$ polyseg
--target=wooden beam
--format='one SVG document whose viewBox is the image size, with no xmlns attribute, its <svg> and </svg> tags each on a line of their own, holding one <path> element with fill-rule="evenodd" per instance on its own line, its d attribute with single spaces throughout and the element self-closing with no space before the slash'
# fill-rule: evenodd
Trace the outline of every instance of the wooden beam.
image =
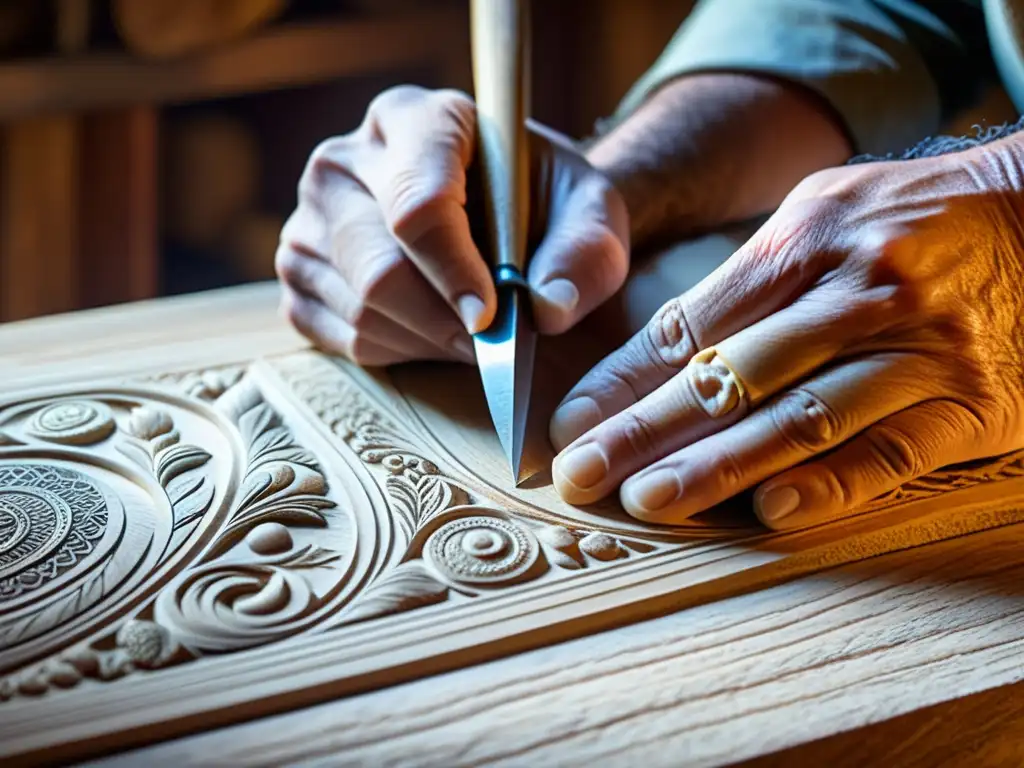
<svg viewBox="0 0 1024 768">
<path fill-rule="evenodd" d="M 79 278 L 76 244 L 78 228 L 78 123 L 74 117 L 50 117 L 21 121 L 7 127 L 3 132 L 2 163 L 0 167 L 0 320 L 12 320 L 77 309 Z"/>
<path fill-rule="evenodd" d="M 436 60 L 438 51 L 462 47 L 468 52 L 468 18 L 462 6 L 445 3 L 438 7 L 394 17 L 373 17 L 280 27 L 194 57 L 149 62 L 122 54 L 92 55 L 0 65 L 0 121 L 47 113 L 102 109 L 139 104 L 168 104 L 325 82 L 335 78 L 379 73 Z"/>
<path fill-rule="evenodd" d="M 156 108 L 141 106 L 87 115 L 82 119 L 80 181 L 79 187 L 81 218 L 80 225 L 81 307 L 92 307 L 156 297 L 159 287 L 158 217 L 158 117 Z"/>
</svg>

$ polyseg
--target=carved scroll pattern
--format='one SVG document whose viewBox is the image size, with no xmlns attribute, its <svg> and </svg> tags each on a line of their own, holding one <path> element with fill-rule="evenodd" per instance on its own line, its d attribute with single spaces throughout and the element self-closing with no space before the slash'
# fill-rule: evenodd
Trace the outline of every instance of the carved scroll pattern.
<svg viewBox="0 0 1024 768">
<path fill-rule="evenodd" d="M 333 599 L 344 580 L 344 572 L 336 567 L 345 554 L 302 541 L 296 533 L 304 528 L 329 526 L 328 513 L 344 514 L 328 496 L 327 481 L 315 457 L 299 445 L 253 381 L 246 377 L 201 376 L 202 387 L 187 379 L 188 396 L 203 401 L 237 427 L 247 451 L 239 486 L 207 545 L 130 615 L 103 627 L 88 640 L 0 679 L 0 700 L 74 685 L 85 677 L 110 681 L 138 669 L 154 669 L 196 659 L 203 655 L 255 646 L 307 630 L 316 620 L 315 614 Z M 212 475 L 202 470 L 212 459 L 210 452 L 184 439 L 168 408 L 122 397 L 115 403 L 123 412 L 120 431 L 112 409 L 102 402 L 70 401 L 64 413 L 51 413 L 65 401 L 43 408 L 50 418 L 19 419 L 26 437 L 77 446 L 109 440 L 107 456 L 122 455 L 150 477 L 165 491 L 172 512 L 171 531 L 193 530 L 208 514 L 215 495 Z M 33 555 L 35 567 L 59 568 L 70 560 L 50 558 L 48 539 L 59 538 L 67 552 L 80 551 L 102 532 L 105 494 L 93 490 L 88 474 L 45 464 L 5 463 L 0 456 L 0 589 L 21 593 L 37 578 L 31 570 L 9 563 L 23 549 Z M 83 608 L 71 589 L 56 602 Z M 4 636 L 0 627 L 0 652 L 18 639 L 13 631 Z M 326 571 L 327 577 L 311 578 L 312 574 Z M 16 437 L 10 444 L 27 445 Z M 168 546 L 163 561 L 174 551 Z"/>
<path fill-rule="evenodd" d="M 862 507 L 864 512 L 872 512 L 896 505 L 930 497 L 982 484 L 1002 481 L 1024 476 L 1024 451 L 1018 451 L 1001 457 L 973 462 L 938 471 L 908 482 L 896 489 L 870 502 Z"/>
<path fill-rule="evenodd" d="M 388 497 L 391 514 L 407 547 L 398 564 L 378 577 L 339 618 L 345 624 L 445 601 L 453 591 L 465 596 L 476 596 L 487 590 L 529 581 L 548 571 L 551 564 L 565 571 L 599 566 L 610 561 L 648 553 L 670 546 L 623 539 L 587 530 L 548 525 L 518 517 L 477 494 L 429 458 L 410 430 L 401 428 L 338 366 L 315 354 L 299 354 L 275 363 L 275 367 L 301 401 L 365 464 L 373 468 Z"/>
</svg>

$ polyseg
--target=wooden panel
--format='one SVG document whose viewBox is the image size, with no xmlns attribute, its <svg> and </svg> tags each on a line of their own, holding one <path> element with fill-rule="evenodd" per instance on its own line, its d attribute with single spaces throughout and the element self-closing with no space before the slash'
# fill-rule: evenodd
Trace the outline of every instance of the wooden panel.
<svg viewBox="0 0 1024 768">
<path fill-rule="evenodd" d="M 1019 526 L 852 565 L 782 586 L 485 665 L 175 741 L 95 763 L 111 768 L 141 765 L 286 765 L 551 766 L 572 765 L 669 767 L 727 765 L 761 754 L 744 768 L 786 768 L 792 766 L 935 768 L 942 766 L 1019 766 L 1024 758 L 1024 683 L 999 686 L 1022 678 L 1024 553 Z M 951 702 L 955 697 L 992 686 L 991 690 Z"/>
<path fill-rule="evenodd" d="M 126 109 L 85 115 L 82 119 L 80 193 L 81 205 L 80 242 L 81 308 L 156 297 L 159 286 L 157 199 L 158 116 L 155 108 L 140 106 Z"/>
<path fill-rule="evenodd" d="M 3 132 L 0 199 L 0 320 L 10 320 L 77 308 L 80 275 L 77 256 L 78 214 L 78 121 L 72 117 L 51 117 L 23 121 L 9 125 Z"/>
<path fill-rule="evenodd" d="M 544 474 L 511 488 L 474 369 L 432 364 L 369 372 L 308 350 L 266 355 L 252 331 L 271 340 L 272 313 L 226 329 L 223 292 L 205 308 L 200 300 L 110 310 L 91 315 L 27 323 L 6 332 L 15 350 L 46 349 L 51 361 L 0 381 L 0 525 L 14 543 L 0 557 L 0 753 L 8 758 L 73 759 L 262 716 L 435 674 L 679 611 L 690 629 L 674 644 L 691 687 L 678 688 L 678 715 L 651 720 L 646 758 L 655 759 L 657 738 L 673 744 L 681 719 L 700 726 L 716 702 L 729 702 L 750 683 L 742 721 L 771 733 L 767 700 L 802 727 L 789 744 L 1018 678 L 1019 606 L 988 595 L 980 579 L 960 584 L 933 620 L 935 591 L 915 589 L 945 575 L 933 566 L 953 562 L 949 554 L 908 569 L 880 603 L 868 569 L 847 582 L 812 576 L 844 564 L 1015 523 L 1024 515 L 1024 454 L 942 472 L 875 501 L 854 519 L 805 531 L 771 535 L 757 526 L 742 499 L 676 528 L 650 528 L 627 516 L 613 503 L 580 509 L 561 503 Z M 549 690 L 565 678 L 564 704 L 539 714 L 575 755 L 599 754 L 603 744 L 577 726 L 597 691 L 576 668 L 522 680 Z M 594 722 L 599 731 L 669 705 L 655 685 L 677 666 L 663 639 L 643 652 L 637 676 L 612 700 L 621 714 Z M 553 385 L 594 348 L 585 328 L 542 349 L 539 363 Z M 829 720 L 814 719 L 819 694 L 827 700 L 849 685 L 865 693 Z M 990 545 L 971 574 L 987 577 L 1001 555 Z M 614 676 L 628 654 L 612 654 L 600 677 Z M 723 728 L 708 744 L 733 744 L 736 730 Z M 473 741 L 499 757 L 509 741 Z M 728 601 L 739 596 L 753 613 L 746 619 Z M 465 716 L 481 736 L 494 728 L 472 717 Z M 927 672 L 935 684 L 907 692 Z M 411 741 L 385 738 L 397 751 Z"/>
</svg>

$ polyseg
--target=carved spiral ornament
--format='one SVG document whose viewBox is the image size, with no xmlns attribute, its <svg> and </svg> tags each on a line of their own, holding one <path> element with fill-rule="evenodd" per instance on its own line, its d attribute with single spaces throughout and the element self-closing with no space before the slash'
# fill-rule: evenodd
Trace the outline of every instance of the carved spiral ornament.
<svg viewBox="0 0 1024 768">
<path fill-rule="evenodd" d="M 96 443 L 106 438 L 114 431 L 115 423 L 111 410 L 102 403 L 89 400 L 66 400 L 46 406 L 36 413 L 29 424 L 28 431 L 34 437 L 53 442 L 70 445 L 87 445 Z"/>
<path fill-rule="evenodd" d="M 539 553 L 539 545 L 534 536 L 522 527 L 502 518 L 481 515 L 457 518 L 444 524 L 427 539 L 424 548 L 424 557 L 441 573 L 451 581 L 475 585 L 497 585 L 513 581 L 525 575 L 536 563 Z"/>
</svg>

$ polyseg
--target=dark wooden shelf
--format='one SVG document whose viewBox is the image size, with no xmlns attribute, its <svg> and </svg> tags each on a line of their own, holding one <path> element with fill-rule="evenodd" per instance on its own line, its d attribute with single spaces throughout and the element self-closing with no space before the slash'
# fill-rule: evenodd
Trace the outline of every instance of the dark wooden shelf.
<svg viewBox="0 0 1024 768">
<path fill-rule="evenodd" d="M 127 106 L 172 104 L 283 88 L 310 85 L 334 79 L 383 72 L 426 61 L 436 61 L 440 50 L 451 58 L 452 71 L 457 71 L 459 62 L 468 55 L 468 18 L 464 9 L 445 4 L 440 7 L 389 17 L 355 18 L 273 28 L 262 34 L 194 57 L 157 61 L 143 60 L 124 54 L 91 55 L 0 64 L 0 122 L 35 116 Z"/>
</svg>

